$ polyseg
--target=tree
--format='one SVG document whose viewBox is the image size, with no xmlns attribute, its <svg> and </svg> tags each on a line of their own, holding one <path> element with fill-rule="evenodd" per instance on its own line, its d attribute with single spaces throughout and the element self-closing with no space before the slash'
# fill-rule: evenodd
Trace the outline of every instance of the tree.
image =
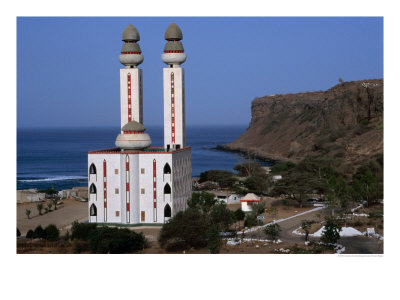
<svg viewBox="0 0 400 300">
<path fill-rule="evenodd" d="M 46 234 L 46 239 L 50 241 L 57 241 L 59 238 L 60 231 L 59 230 L 54 224 L 49 224 L 44 230 Z"/>
<path fill-rule="evenodd" d="M 40 226 L 42 225 L 38 225 L 33 232 L 33 238 L 38 238 L 45 239 L 46 237 L 46 233 L 42 227 Z"/>
<path fill-rule="evenodd" d="M 27 233 L 26 236 L 26 238 L 31 239 L 35 238 L 34 237 L 34 233 L 33 230 L 30 229 Z"/>
<path fill-rule="evenodd" d="M 212 209 L 210 213 L 210 219 L 211 227 L 214 227 L 221 231 L 225 231 L 229 230 L 229 228 L 234 222 L 234 213 L 230 210 L 227 208 L 225 204 L 216 204 Z"/>
<path fill-rule="evenodd" d="M 88 240 L 91 233 L 97 228 L 97 224 L 95 223 L 79 223 L 78 221 L 74 221 L 72 224 L 71 233 L 71 240 L 77 239 L 86 241 Z"/>
<path fill-rule="evenodd" d="M 203 191 L 201 192 L 196 192 L 192 193 L 192 197 L 189 199 L 187 203 L 189 208 L 194 208 L 199 209 L 205 213 L 208 213 L 213 206 L 217 203 L 217 199 L 215 199 L 215 195 L 214 194 Z"/>
<path fill-rule="evenodd" d="M 182 244 L 182 250 L 187 249 L 191 247 L 197 248 L 201 248 L 207 246 L 207 231 L 209 227 L 208 219 L 207 215 L 200 210 L 195 208 L 190 208 L 186 210 L 178 212 L 177 214 L 166 223 L 163 226 L 160 232 L 158 240 L 161 247 L 165 248 L 170 240 L 177 239 L 184 241 Z"/>
<path fill-rule="evenodd" d="M 276 222 L 265 227 L 264 232 L 269 238 L 275 241 L 279 236 L 279 232 L 281 231 L 280 227 Z"/>
<path fill-rule="evenodd" d="M 222 245 L 222 240 L 220 235 L 218 226 L 212 225 L 207 231 L 207 235 L 208 247 L 211 254 L 218 254 Z"/>
<path fill-rule="evenodd" d="M 21 235 L 21 233 L 17 227 L 17 237 L 20 237 Z"/>
<path fill-rule="evenodd" d="M 27 209 L 26 208 L 25 213 L 28 219 L 30 219 L 31 210 Z"/>
<path fill-rule="evenodd" d="M 59 199 L 58 198 L 54 198 L 51 200 L 54 206 L 54 209 L 57 210 L 57 205 L 59 201 Z"/>
<path fill-rule="evenodd" d="M 239 208 L 234 212 L 234 216 L 235 220 L 237 220 L 240 224 L 240 221 L 243 221 L 245 217 L 245 214 L 241 208 Z"/>
<path fill-rule="evenodd" d="M 51 211 L 52 205 L 53 207 L 52 203 L 48 203 L 47 206 L 48 210 Z"/>
<path fill-rule="evenodd" d="M 263 169 L 261 164 L 257 162 L 249 160 L 249 161 L 244 163 L 235 165 L 233 169 L 238 172 L 238 175 L 242 177 L 250 177 L 251 175 L 258 174 L 265 174 L 265 172 Z"/>
<path fill-rule="evenodd" d="M 210 170 L 203 172 L 200 174 L 199 183 L 210 181 L 217 182 L 221 187 L 225 187 L 228 188 L 233 186 L 236 180 L 233 173 L 229 171 L 221 170 Z"/>
<path fill-rule="evenodd" d="M 47 195 L 53 195 L 58 193 L 58 191 L 53 188 L 55 187 L 52 187 L 50 188 L 39 190 L 40 193 L 45 193 Z"/>
<path fill-rule="evenodd" d="M 40 216 L 41 214 L 42 216 L 43 204 L 42 203 L 38 203 L 37 206 L 36 206 Z"/>
<path fill-rule="evenodd" d="M 340 208 L 345 208 L 348 204 L 349 200 L 351 197 L 351 192 L 347 184 L 342 176 L 333 176 L 335 175 L 331 176 L 328 182 L 329 186 L 327 193 L 327 197 L 329 205 L 332 209 L 332 215 L 334 215 L 335 211 L 335 209 Z"/>
<path fill-rule="evenodd" d="M 252 209 L 252 213 L 253 213 L 257 216 L 263 214 L 265 212 L 266 202 L 263 200 L 258 203 L 259 204 L 253 205 Z"/>
<path fill-rule="evenodd" d="M 267 190 L 269 186 L 269 176 L 263 173 L 256 173 L 258 174 L 254 174 L 247 178 L 244 182 L 245 187 L 247 188 L 249 192 L 253 192 L 257 194 L 260 194 Z"/>
<path fill-rule="evenodd" d="M 369 204 L 371 204 L 377 200 L 379 192 L 379 183 L 377 179 L 372 172 L 370 168 L 363 169 L 361 167 L 355 175 L 354 174 L 352 186 L 354 191 L 359 199 L 360 200 L 365 200 Z"/>
<path fill-rule="evenodd" d="M 326 222 L 325 227 L 322 233 L 321 240 L 322 241 L 326 243 L 330 243 L 335 244 L 340 238 L 340 232 L 342 228 L 339 224 L 337 224 L 335 220 L 331 217 L 332 218 L 327 218 Z"/>
</svg>

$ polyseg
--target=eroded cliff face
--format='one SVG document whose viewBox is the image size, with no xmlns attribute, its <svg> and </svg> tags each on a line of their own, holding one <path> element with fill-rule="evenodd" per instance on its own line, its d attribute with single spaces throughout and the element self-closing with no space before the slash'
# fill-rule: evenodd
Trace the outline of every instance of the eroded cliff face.
<svg viewBox="0 0 400 300">
<path fill-rule="evenodd" d="M 226 149 L 247 152 L 269 159 L 298 161 L 308 155 L 327 155 L 358 164 L 370 158 L 376 158 L 383 155 L 383 79 L 378 79 L 341 83 L 326 91 L 279 95 L 273 95 L 254 99 L 251 106 L 252 118 L 249 127 L 246 132 L 235 141 L 225 146 Z"/>
</svg>

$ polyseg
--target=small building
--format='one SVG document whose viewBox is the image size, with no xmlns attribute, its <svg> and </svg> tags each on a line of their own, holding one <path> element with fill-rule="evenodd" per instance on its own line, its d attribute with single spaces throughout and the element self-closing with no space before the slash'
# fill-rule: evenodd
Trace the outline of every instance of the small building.
<svg viewBox="0 0 400 300">
<path fill-rule="evenodd" d="M 282 179 L 282 175 L 276 175 L 272 176 L 273 183 L 274 182 L 278 182 L 277 181 Z"/>
<path fill-rule="evenodd" d="M 241 207 L 244 212 L 248 212 L 252 211 L 252 207 L 260 202 L 260 197 L 257 196 L 253 193 L 248 193 L 240 200 L 241 204 Z"/>
<path fill-rule="evenodd" d="M 45 199 L 45 193 L 38 193 L 37 189 L 28 189 L 26 190 L 17 190 L 17 203 L 26 203 L 44 201 Z"/>
<path fill-rule="evenodd" d="M 231 194 L 227 191 L 212 191 L 211 194 L 212 192 L 215 196 L 215 199 L 228 205 L 228 204 L 232 204 L 239 203 L 240 201 L 240 196 L 236 194 Z"/>
</svg>

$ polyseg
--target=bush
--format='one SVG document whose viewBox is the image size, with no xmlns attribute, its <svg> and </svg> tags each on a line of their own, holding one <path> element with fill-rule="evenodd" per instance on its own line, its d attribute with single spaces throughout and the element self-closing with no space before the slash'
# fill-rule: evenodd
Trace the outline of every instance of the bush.
<svg viewBox="0 0 400 300">
<path fill-rule="evenodd" d="M 17 237 L 20 237 L 21 235 L 21 233 L 17 227 Z"/>
<path fill-rule="evenodd" d="M 54 224 L 50 224 L 44 229 L 45 231 L 46 236 L 45 238 L 50 241 L 57 241 L 59 238 L 60 231 L 59 230 Z"/>
<path fill-rule="evenodd" d="M 76 240 L 73 242 L 74 248 L 74 252 L 75 254 L 79 254 L 85 251 L 88 251 L 89 247 L 88 248 L 88 243 L 89 242 L 80 240 Z"/>
<path fill-rule="evenodd" d="M 104 254 L 108 253 L 113 254 L 119 254 L 133 252 L 144 249 L 146 245 L 146 239 L 142 233 L 137 233 L 128 229 L 124 228 L 114 228 L 105 226 L 107 227 L 99 227 L 91 231 L 89 238 L 89 247 L 92 253 L 100 253 Z"/>
<path fill-rule="evenodd" d="M 369 213 L 368 218 L 383 218 L 383 211 L 372 211 L 370 212 Z"/>
<path fill-rule="evenodd" d="M 236 181 L 233 173 L 228 171 L 222 170 L 211 170 L 203 172 L 200 175 L 199 183 L 210 181 L 216 182 L 222 187 L 232 187 Z"/>
<path fill-rule="evenodd" d="M 205 214 L 198 210 L 193 208 L 190 208 L 185 211 L 179 212 L 162 227 L 158 240 L 162 248 L 165 248 L 167 244 L 167 241 L 174 239 L 180 239 L 184 241 L 187 248 L 192 247 L 197 248 L 201 248 L 207 246 L 207 242 L 206 233 L 208 226 L 207 219 Z"/>
<path fill-rule="evenodd" d="M 341 226 L 337 224 L 335 220 L 331 218 L 327 219 L 325 227 L 322 233 L 321 240 L 322 241 L 326 243 L 331 243 L 333 244 L 337 242 L 340 238 L 340 236 Z"/>
<path fill-rule="evenodd" d="M 297 166 L 294 163 L 290 162 L 280 162 L 271 167 L 271 173 L 277 173 L 289 171 L 290 170 Z"/>
<path fill-rule="evenodd" d="M 43 228 L 42 228 L 40 224 L 39 226 L 36 227 L 33 233 L 33 238 L 41 238 L 45 239 L 46 237 L 46 233 Z"/>
<path fill-rule="evenodd" d="M 188 248 L 185 241 L 183 239 L 179 238 L 173 238 L 169 240 L 168 240 L 165 245 L 165 250 L 169 252 L 182 251 L 187 249 Z"/>
<path fill-rule="evenodd" d="M 27 233 L 26 236 L 26 238 L 33 239 L 34 238 L 34 234 L 33 230 L 30 229 Z"/>
<path fill-rule="evenodd" d="M 264 232 L 270 239 L 275 240 L 279 237 L 279 231 L 281 231 L 280 226 L 276 223 L 275 223 L 267 226 L 266 227 L 264 230 Z"/>
<path fill-rule="evenodd" d="M 217 226 L 211 226 L 207 232 L 208 247 L 211 254 L 218 254 L 220 251 L 222 245 L 222 241 L 221 237 L 219 233 L 219 230 Z"/>
<path fill-rule="evenodd" d="M 353 225 L 354 226 L 358 227 L 363 226 L 364 223 L 358 220 L 354 222 Z"/>
<path fill-rule="evenodd" d="M 97 228 L 97 224 L 95 223 L 80 223 L 76 221 L 75 220 L 72 224 L 72 228 L 71 229 L 72 233 L 71 236 L 71 240 L 78 239 L 87 241 L 89 238 L 90 233 Z"/>
<path fill-rule="evenodd" d="M 227 208 L 225 204 L 219 204 L 215 206 L 214 206 L 210 213 L 210 222 L 220 230 L 225 231 L 229 230 L 230 224 L 231 226 L 234 222 L 234 213 L 230 210 Z"/>
</svg>

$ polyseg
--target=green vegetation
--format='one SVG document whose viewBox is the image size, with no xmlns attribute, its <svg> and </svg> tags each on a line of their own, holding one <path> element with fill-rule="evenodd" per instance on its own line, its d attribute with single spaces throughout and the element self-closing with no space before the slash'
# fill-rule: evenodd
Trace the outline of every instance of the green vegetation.
<svg viewBox="0 0 400 300">
<path fill-rule="evenodd" d="M 240 164 L 235 165 L 233 169 L 238 172 L 238 176 L 244 177 L 248 177 L 254 174 L 263 174 L 265 173 L 260 163 L 252 161 L 249 158 L 248 162 L 247 162 Z"/>
<path fill-rule="evenodd" d="M 54 209 L 57 210 L 57 205 L 59 201 L 58 198 L 54 198 L 51 200 L 53 205 L 54 205 Z"/>
<path fill-rule="evenodd" d="M 271 173 L 275 173 L 274 174 L 283 172 L 287 172 L 292 169 L 296 167 L 296 165 L 294 163 L 290 162 L 277 162 L 271 169 Z"/>
<path fill-rule="evenodd" d="M 98 227 L 91 232 L 89 239 L 89 248 L 92 253 L 108 254 L 106 253 L 114 254 L 118 254 L 135 252 L 144 249 L 146 245 L 146 239 L 142 233 L 137 233 L 126 228 L 114 228 L 105 226 L 103 227 Z"/>
<path fill-rule="evenodd" d="M 42 215 L 43 205 L 42 203 L 38 203 L 36 206 L 37 209 L 39 213 L 39 215 Z"/>
<path fill-rule="evenodd" d="M 326 220 L 325 227 L 322 233 L 321 240 L 322 242 L 327 243 L 331 243 L 333 244 L 337 242 L 340 238 L 340 232 L 342 228 L 336 221 L 335 219 L 331 218 L 327 218 Z"/>
<path fill-rule="evenodd" d="M 219 203 L 213 194 L 205 192 L 197 193 L 192 193 L 192 198 L 188 200 L 189 210 L 179 212 L 165 224 L 162 228 L 158 239 L 160 246 L 168 251 L 182 251 L 191 248 L 201 248 L 208 247 L 211 253 L 218 253 L 222 244 L 221 238 L 219 232 L 229 230 L 231 225 L 236 221 L 244 218 L 243 212 L 238 211 L 235 213 L 228 209 L 224 203 Z"/>
<path fill-rule="evenodd" d="M 30 219 L 31 210 L 27 209 L 26 208 L 25 213 L 28 219 Z"/>
<path fill-rule="evenodd" d="M 98 224 L 94 223 L 79 223 L 78 221 L 74 221 L 72 224 L 71 233 L 71 238 L 72 240 L 77 239 L 86 241 L 89 240 L 89 237 L 92 231 L 96 230 Z"/>
<path fill-rule="evenodd" d="M 38 225 L 33 232 L 33 238 L 41 238 L 45 239 L 46 238 L 46 234 L 44 230 L 41 226 L 42 225 Z"/>
<path fill-rule="evenodd" d="M 30 229 L 30 231 L 29 229 L 26 235 L 26 238 L 31 239 L 35 238 L 34 237 L 34 233 L 33 230 Z"/>
<path fill-rule="evenodd" d="M 279 237 L 279 233 L 281 230 L 279 224 L 275 223 L 274 223 L 265 227 L 264 232 L 267 236 L 269 238 L 275 241 Z"/>
<path fill-rule="evenodd" d="M 38 191 L 38 192 L 43 193 L 45 193 L 47 195 L 53 195 L 58 193 L 57 189 L 56 191 L 52 186 L 51 188 L 43 189 Z"/>
<path fill-rule="evenodd" d="M 224 188 L 228 188 L 233 186 L 236 180 L 233 173 L 228 171 L 222 170 L 211 170 L 203 172 L 200 175 L 199 183 L 204 183 L 202 182 L 211 181 L 216 182 L 220 185 L 219 186 Z"/>
<path fill-rule="evenodd" d="M 44 229 L 45 233 L 45 239 L 51 241 L 57 241 L 59 238 L 60 231 L 59 230 L 54 224 L 50 224 Z"/>
<path fill-rule="evenodd" d="M 21 233 L 17 227 L 17 237 L 20 237 L 21 235 Z"/>
</svg>

